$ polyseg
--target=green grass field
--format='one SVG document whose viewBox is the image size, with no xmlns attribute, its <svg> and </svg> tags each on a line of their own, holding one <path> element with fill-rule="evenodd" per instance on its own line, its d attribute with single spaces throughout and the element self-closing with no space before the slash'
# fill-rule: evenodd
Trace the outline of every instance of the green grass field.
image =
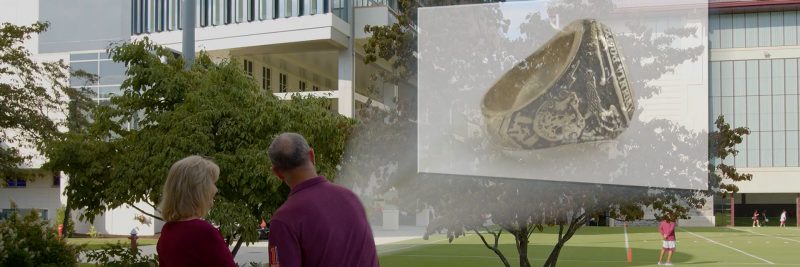
<svg viewBox="0 0 800 267">
<path fill-rule="evenodd" d="M 673 263 L 678 266 L 758 266 L 762 265 L 785 266 L 800 266 L 800 262 L 796 253 L 800 253 L 800 229 L 792 227 L 783 228 L 771 227 L 754 228 L 748 227 L 727 228 L 719 227 L 716 228 L 679 228 L 676 232 L 678 243 Z M 655 266 L 661 245 L 661 240 L 656 228 L 629 228 L 630 243 L 633 250 L 633 263 L 627 263 L 623 232 L 622 228 L 589 227 L 581 229 L 567 244 L 560 255 L 558 266 Z M 502 263 L 496 255 L 484 246 L 477 235 L 472 234 L 455 240 L 450 245 L 443 236 L 433 236 L 428 240 L 413 240 L 379 246 L 380 262 L 382 267 L 407 266 L 425 267 L 430 266 L 502 266 Z M 534 233 L 529 250 L 529 256 L 533 266 L 541 266 L 549 253 L 557 236 L 555 229 L 550 228 L 541 233 Z M 507 257 L 512 266 L 519 265 L 512 235 L 504 235 L 501 239 L 501 249 Z"/>
<path fill-rule="evenodd" d="M 85 249 L 92 250 L 100 249 L 104 247 L 108 244 L 115 244 L 118 242 L 122 243 L 126 247 L 130 246 L 130 239 L 124 238 L 71 238 L 67 239 L 67 243 L 74 245 L 85 245 Z M 153 238 L 140 238 L 136 241 L 140 246 L 149 245 L 153 245 L 157 243 L 157 239 Z"/>
</svg>

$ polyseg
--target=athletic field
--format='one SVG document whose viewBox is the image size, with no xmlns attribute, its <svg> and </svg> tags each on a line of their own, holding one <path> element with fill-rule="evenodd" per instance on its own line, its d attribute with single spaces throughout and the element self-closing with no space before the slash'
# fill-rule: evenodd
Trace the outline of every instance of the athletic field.
<svg viewBox="0 0 800 267">
<path fill-rule="evenodd" d="M 772 227 L 753 228 L 749 227 L 683 228 L 679 227 L 676 231 L 677 242 L 677 250 L 673 258 L 673 265 L 679 266 L 800 266 L 800 229 L 793 227 L 782 228 Z M 567 243 L 560 256 L 558 266 L 656 266 L 661 243 L 657 228 L 637 227 L 629 228 L 629 238 L 633 256 L 632 264 L 627 263 L 623 232 L 623 228 L 586 227 L 579 230 L 573 238 Z M 418 239 L 379 246 L 380 261 L 382 267 L 409 266 L 421 267 L 428 266 L 481 266 L 503 266 L 499 258 L 490 250 L 485 247 L 477 235 L 473 234 L 455 239 L 453 243 L 448 243 L 443 235 L 432 236 L 429 240 Z M 532 234 L 532 241 L 529 247 L 529 257 L 533 266 L 541 266 L 549 253 L 557 237 L 556 228 L 546 228 L 544 232 Z M 501 249 L 513 267 L 519 265 L 512 235 L 503 235 L 501 239 Z"/>
</svg>

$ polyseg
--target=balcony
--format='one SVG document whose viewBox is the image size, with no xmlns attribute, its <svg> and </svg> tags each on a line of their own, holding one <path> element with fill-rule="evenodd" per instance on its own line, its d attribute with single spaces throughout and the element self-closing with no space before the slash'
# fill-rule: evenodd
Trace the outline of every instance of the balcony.
<svg viewBox="0 0 800 267">
<path fill-rule="evenodd" d="M 348 2 L 344 0 L 197 0 L 196 43 L 197 48 L 208 51 L 226 50 L 235 48 L 271 46 L 278 52 L 295 49 L 305 50 L 336 49 L 346 47 L 350 28 L 347 22 L 348 12 Z M 132 0 L 132 39 L 139 39 L 146 36 L 155 42 L 179 51 L 182 39 L 181 32 L 181 0 Z"/>
</svg>

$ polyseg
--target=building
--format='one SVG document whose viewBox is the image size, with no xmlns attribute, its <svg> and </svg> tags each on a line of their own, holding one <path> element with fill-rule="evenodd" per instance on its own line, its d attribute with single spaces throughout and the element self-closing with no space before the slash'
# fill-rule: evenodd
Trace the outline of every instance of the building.
<svg viewBox="0 0 800 267">
<path fill-rule="evenodd" d="M 711 0 L 709 15 L 709 87 L 710 126 L 717 115 L 723 115 L 735 126 L 748 126 L 752 132 L 739 147 L 740 153 L 727 161 L 743 171 L 755 175 L 752 182 L 739 183 L 740 191 L 733 200 L 714 199 L 717 214 L 733 209 L 737 217 L 749 217 L 754 209 L 767 210 L 769 216 L 777 216 L 783 208 L 795 214 L 800 213 L 800 75 L 800 4 L 782 0 Z M 387 62 L 364 65 L 361 47 L 367 36 L 363 31 L 364 25 L 386 25 L 392 23 L 397 4 L 390 0 L 197 0 L 196 51 L 205 50 L 215 58 L 241 61 L 243 67 L 264 89 L 286 99 L 292 94 L 314 95 L 330 98 L 334 109 L 341 114 L 353 116 L 368 103 L 380 107 L 392 107 L 395 98 L 414 98 L 414 82 L 397 86 L 370 81 L 371 74 L 390 68 Z M 124 67 L 109 60 L 106 50 L 111 43 L 147 38 L 177 51 L 181 50 L 181 0 L 136 0 L 114 1 L 92 0 L 63 1 L 47 0 L 0 0 L 0 22 L 28 24 L 38 21 L 51 21 L 50 31 L 31 39 L 26 45 L 38 60 L 63 60 L 74 69 L 82 69 L 100 76 L 98 83 L 87 85 L 95 89 L 97 102 L 108 101 L 110 95 L 117 94 L 124 75 Z M 0 190 L 0 210 L 8 212 L 13 200 L 21 211 L 39 209 L 46 219 L 54 219 L 57 210 L 65 201 L 63 194 L 68 178 L 39 170 L 44 159 L 38 158 L 24 168 L 40 175 L 35 180 L 9 179 Z M 141 235 L 151 235 L 160 231 L 158 220 L 135 220 L 141 213 L 130 207 L 122 207 L 97 218 L 94 225 L 99 233 L 124 235 L 136 227 Z M 136 206 L 150 213 L 154 209 L 146 204 L 137 202 Z M 78 224 L 77 232 L 88 232 L 89 224 Z M 72 85 L 83 86 L 85 81 L 72 79 Z"/>
<path fill-rule="evenodd" d="M 294 94 L 319 96 L 329 98 L 333 110 L 350 117 L 367 105 L 383 108 L 392 107 L 395 98 L 412 97 L 414 84 L 408 83 L 397 86 L 371 80 L 372 74 L 391 68 L 386 61 L 365 65 L 361 47 L 367 37 L 363 30 L 365 25 L 386 25 L 393 22 L 397 2 L 385 0 L 344 1 L 334 0 L 197 0 L 196 27 L 196 51 L 205 50 L 214 58 L 240 61 L 245 71 L 261 84 L 263 90 L 272 92 L 279 97 L 288 98 Z M 136 0 L 114 1 L 92 0 L 70 1 L 39 0 L 29 1 L 1 0 L 0 21 L 18 24 L 30 24 L 36 21 L 48 21 L 52 24 L 48 31 L 34 38 L 26 45 L 37 60 L 63 60 L 74 70 L 81 69 L 99 76 L 99 80 L 91 85 L 80 79 L 70 79 L 71 86 L 87 86 L 95 90 L 98 103 L 108 102 L 111 95 L 120 94 L 120 85 L 124 78 L 124 66 L 110 60 L 106 50 L 112 44 L 146 37 L 155 42 L 181 52 L 181 0 Z M 69 179 L 65 176 L 63 184 L 60 178 L 12 181 L 0 190 L 0 209 L 9 210 L 13 200 L 21 210 L 38 209 L 49 219 L 53 218 L 57 210 L 65 201 L 62 190 Z M 138 220 L 143 214 L 131 207 L 122 207 L 107 212 L 95 220 L 94 225 L 99 234 L 127 235 L 134 227 L 142 235 L 151 235 L 160 231 L 161 222 L 157 220 Z M 40 159 L 25 168 L 38 172 L 45 159 Z M 135 203 L 136 207 L 151 214 L 155 210 L 146 203 Z M 76 232 L 87 232 L 90 224 L 80 223 L 76 226 Z M 135 127 L 135 120 L 130 122 L 129 127 Z M 45 172 L 42 176 L 54 176 Z"/>
<path fill-rule="evenodd" d="M 734 1 L 712 0 L 710 4 L 709 24 L 710 60 L 709 71 L 710 95 L 710 124 L 719 115 L 723 115 L 734 127 L 747 126 L 752 132 L 738 148 L 739 154 L 725 161 L 742 172 L 754 174 L 754 181 L 738 183 L 740 190 L 733 201 L 716 199 L 717 210 L 729 211 L 732 205 L 735 217 L 751 217 L 754 210 L 765 211 L 769 217 L 778 216 L 783 209 L 796 216 L 800 211 L 800 153 L 798 105 L 798 60 L 800 56 L 800 20 L 797 1 Z"/>
</svg>

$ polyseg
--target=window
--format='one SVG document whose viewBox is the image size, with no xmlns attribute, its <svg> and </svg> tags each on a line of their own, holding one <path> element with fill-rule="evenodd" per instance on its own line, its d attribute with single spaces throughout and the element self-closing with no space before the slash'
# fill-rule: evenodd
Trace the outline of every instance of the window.
<svg viewBox="0 0 800 267">
<path fill-rule="evenodd" d="M 27 181 L 21 178 L 7 178 L 8 179 L 5 179 L 7 188 L 23 188 L 27 187 Z"/>
<path fill-rule="evenodd" d="M 48 211 L 49 210 L 43 209 L 2 209 L 2 212 L 0 212 L 0 220 L 4 220 L 8 218 L 14 213 L 16 213 L 21 217 L 27 216 L 29 214 L 34 210 L 35 210 L 39 213 L 39 217 L 43 220 L 49 220 Z"/>
<path fill-rule="evenodd" d="M 264 67 L 262 67 L 262 89 L 266 90 L 270 90 L 271 88 L 271 69 Z"/>
<path fill-rule="evenodd" d="M 248 0 L 247 5 L 247 21 L 250 22 L 254 21 L 255 19 L 256 13 L 256 6 L 255 8 L 256 1 L 254 0 Z"/>
<path fill-rule="evenodd" d="M 253 76 L 253 62 L 248 60 L 244 60 L 244 69 L 247 74 L 251 77 Z"/>
<path fill-rule="evenodd" d="M 301 92 L 307 91 L 306 90 L 306 82 L 304 81 L 299 81 L 298 87 Z"/>
<path fill-rule="evenodd" d="M 60 173 L 57 173 L 53 175 L 52 184 L 53 187 L 60 187 L 61 183 L 61 178 Z"/>
<path fill-rule="evenodd" d="M 225 24 L 229 24 L 232 22 L 233 14 L 233 0 L 224 0 L 225 2 L 224 13 L 225 17 L 224 18 L 224 22 Z"/>
<path fill-rule="evenodd" d="M 279 91 L 283 93 L 286 92 L 287 92 L 287 75 L 283 73 L 280 73 L 279 78 Z"/>
</svg>

